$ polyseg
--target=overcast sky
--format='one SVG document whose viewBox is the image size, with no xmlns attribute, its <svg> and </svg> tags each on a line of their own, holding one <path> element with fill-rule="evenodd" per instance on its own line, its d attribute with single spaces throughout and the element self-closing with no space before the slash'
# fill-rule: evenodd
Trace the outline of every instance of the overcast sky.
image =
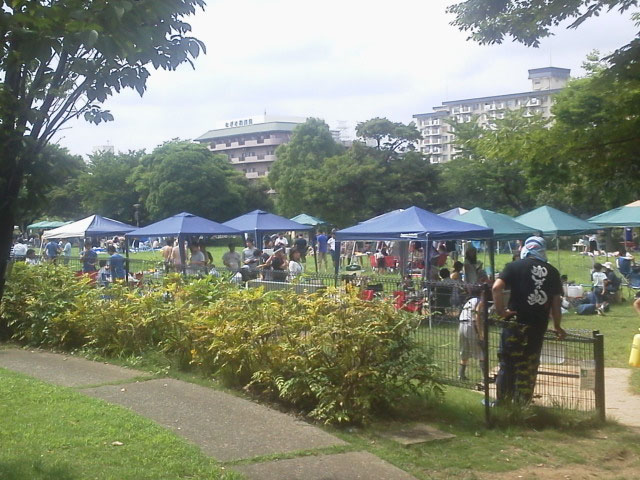
<svg viewBox="0 0 640 480">
<path fill-rule="evenodd" d="M 148 152 L 161 142 L 174 138 L 192 139 L 212 128 L 217 121 L 261 114 L 312 116 L 323 118 L 333 127 L 345 120 L 352 128 L 357 122 L 382 115 L 395 121 L 410 122 L 413 114 L 427 112 L 442 101 L 530 90 L 527 69 L 549 66 L 571 68 L 573 77 L 582 75 L 581 64 L 591 49 L 609 52 L 626 43 L 637 33 L 628 15 L 610 14 L 589 20 L 577 30 L 557 29 L 554 37 L 544 40 L 538 49 L 507 43 L 495 46 L 481 46 L 465 40 L 467 35 L 449 24 L 453 17 L 445 13 L 447 0 L 324 0 L 207 0 L 207 9 L 186 20 L 193 26 L 195 36 L 206 43 L 208 53 L 195 61 L 195 70 L 185 64 L 175 72 L 153 71 L 144 98 L 129 90 L 110 99 L 105 106 L 115 115 L 115 122 L 94 126 L 78 120 L 58 134 L 58 141 L 74 153 L 87 154 L 98 145 L 113 145 L 117 151 L 146 148 Z"/>
</svg>

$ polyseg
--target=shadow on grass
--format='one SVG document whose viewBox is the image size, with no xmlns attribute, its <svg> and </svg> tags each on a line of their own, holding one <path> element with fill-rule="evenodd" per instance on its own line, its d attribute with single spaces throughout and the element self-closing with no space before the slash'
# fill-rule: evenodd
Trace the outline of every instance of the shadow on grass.
<svg viewBox="0 0 640 480">
<path fill-rule="evenodd" d="M 0 478 L 8 480 L 76 480 L 82 478 L 73 470 L 71 466 L 63 464 L 47 465 L 40 459 L 34 460 L 26 457 L 8 461 L 0 461 Z"/>
<path fill-rule="evenodd" d="M 538 430 L 551 429 L 582 437 L 602 427 L 602 423 L 594 412 L 581 412 L 555 408 L 533 406 L 512 405 L 490 408 L 491 424 L 487 425 L 485 418 L 485 408 L 482 402 L 483 396 L 476 392 L 449 386 L 441 400 L 425 397 L 411 397 L 399 403 L 380 420 L 415 422 L 427 422 L 451 426 L 458 431 L 472 433 L 489 428 L 503 430 L 522 428 Z"/>
</svg>

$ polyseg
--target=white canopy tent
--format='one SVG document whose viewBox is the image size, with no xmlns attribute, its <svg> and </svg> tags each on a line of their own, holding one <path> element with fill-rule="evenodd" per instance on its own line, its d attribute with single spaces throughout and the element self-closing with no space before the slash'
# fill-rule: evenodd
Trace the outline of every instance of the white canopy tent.
<svg viewBox="0 0 640 480">
<path fill-rule="evenodd" d="M 114 220 L 96 215 L 92 215 L 85 218 L 51 230 L 43 232 L 43 240 L 69 238 L 79 238 L 114 235 L 127 233 L 136 229 L 136 227 Z"/>
</svg>

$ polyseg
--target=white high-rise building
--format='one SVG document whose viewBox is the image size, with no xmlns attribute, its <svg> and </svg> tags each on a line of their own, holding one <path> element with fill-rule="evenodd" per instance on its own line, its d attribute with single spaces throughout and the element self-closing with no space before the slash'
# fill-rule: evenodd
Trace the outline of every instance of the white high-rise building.
<svg viewBox="0 0 640 480">
<path fill-rule="evenodd" d="M 418 129 L 422 134 L 422 138 L 418 143 L 417 147 L 419 151 L 430 156 L 431 163 L 440 163 L 450 161 L 455 155 L 455 149 L 452 144 L 455 138 L 454 127 L 447 123 L 454 120 L 460 123 L 471 122 L 475 117 L 479 125 L 489 127 L 493 120 L 504 118 L 505 110 L 522 110 L 524 116 L 532 116 L 536 113 L 548 118 L 552 115 L 550 110 L 553 103 L 553 96 L 565 87 L 570 77 L 570 69 L 551 67 L 529 69 L 529 78 L 532 83 L 531 90 L 526 92 L 442 102 L 440 106 L 433 107 L 433 112 L 413 115 Z"/>
</svg>

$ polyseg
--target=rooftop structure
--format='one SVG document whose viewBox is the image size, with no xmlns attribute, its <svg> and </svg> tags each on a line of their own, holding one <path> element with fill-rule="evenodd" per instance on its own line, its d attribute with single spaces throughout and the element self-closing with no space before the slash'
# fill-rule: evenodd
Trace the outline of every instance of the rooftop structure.
<svg viewBox="0 0 640 480">
<path fill-rule="evenodd" d="M 532 116 L 538 113 L 547 118 L 551 116 L 551 107 L 553 103 L 553 96 L 563 89 L 570 77 L 570 69 L 554 67 L 536 68 L 528 71 L 531 82 L 531 90 L 526 92 L 471 98 L 442 102 L 442 105 L 434 107 L 432 112 L 412 115 L 418 128 L 422 134 L 422 138 L 418 143 L 418 150 L 423 153 L 429 155 L 432 163 L 440 163 L 449 161 L 455 156 L 456 150 L 452 144 L 455 138 L 454 128 L 449 122 L 467 123 L 475 119 L 479 125 L 489 128 L 495 120 L 504 118 L 506 110 L 521 110 L 524 116 Z"/>
</svg>

